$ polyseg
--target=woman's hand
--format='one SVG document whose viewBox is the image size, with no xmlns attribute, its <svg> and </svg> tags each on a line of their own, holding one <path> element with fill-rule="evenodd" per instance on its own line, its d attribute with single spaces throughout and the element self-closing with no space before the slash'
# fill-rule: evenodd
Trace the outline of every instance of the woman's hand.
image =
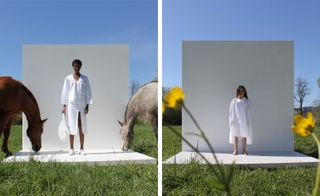
<svg viewBox="0 0 320 196">
<path fill-rule="evenodd" d="M 63 105 L 62 113 L 66 114 L 66 105 Z"/>
<path fill-rule="evenodd" d="M 87 104 L 85 108 L 84 112 L 86 115 L 89 111 L 89 105 Z"/>
</svg>

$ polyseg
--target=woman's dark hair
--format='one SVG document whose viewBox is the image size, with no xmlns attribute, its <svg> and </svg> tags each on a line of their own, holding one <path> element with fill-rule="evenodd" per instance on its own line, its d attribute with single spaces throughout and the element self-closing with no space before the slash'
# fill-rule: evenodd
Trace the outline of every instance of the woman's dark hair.
<svg viewBox="0 0 320 196">
<path fill-rule="evenodd" d="M 82 66 L 82 64 L 81 60 L 77 59 L 76 59 L 72 61 L 72 66 L 75 64 L 77 64 L 81 66 Z"/>
<path fill-rule="evenodd" d="M 236 91 L 236 96 L 237 98 L 240 94 L 240 89 L 244 90 L 244 98 L 245 96 L 248 100 L 248 97 L 246 89 L 243 85 L 239 85 Z"/>
</svg>

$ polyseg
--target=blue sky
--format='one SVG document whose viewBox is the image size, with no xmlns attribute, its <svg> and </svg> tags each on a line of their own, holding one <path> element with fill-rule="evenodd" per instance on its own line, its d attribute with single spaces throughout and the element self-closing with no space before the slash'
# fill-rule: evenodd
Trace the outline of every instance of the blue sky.
<svg viewBox="0 0 320 196">
<path fill-rule="evenodd" d="M 46 0 L 42 1 L 38 0 L 0 0 L 0 75 L 9 75 L 22 80 L 22 44 L 107 44 L 112 43 L 129 44 L 130 50 L 130 80 L 136 80 L 142 83 L 152 80 L 157 76 L 157 0 L 96 0 L 90 1 L 81 0 L 77 1 L 73 0 L 58 0 L 52 1 Z"/>
<path fill-rule="evenodd" d="M 302 77 L 309 81 L 312 94 L 306 98 L 306 105 L 311 105 L 315 98 L 320 98 L 320 93 L 315 80 L 320 77 L 320 5 L 320 1 L 312 0 L 280 0 L 207 0 L 163 0 L 163 86 L 170 86 L 181 85 L 181 40 L 294 40 L 295 78 Z"/>
</svg>

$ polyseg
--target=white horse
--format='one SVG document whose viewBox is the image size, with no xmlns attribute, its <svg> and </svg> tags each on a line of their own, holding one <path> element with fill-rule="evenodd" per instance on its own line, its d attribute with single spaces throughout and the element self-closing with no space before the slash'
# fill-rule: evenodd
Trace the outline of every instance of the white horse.
<svg viewBox="0 0 320 196">
<path fill-rule="evenodd" d="M 157 100 L 158 83 L 155 81 L 147 83 L 140 88 L 130 99 L 127 105 L 125 113 L 123 122 L 118 121 L 121 126 L 120 132 L 122 139 L 123 144 L 122 145 L 122 150 L 128 150 L 128 147 L 132 140 L 134 136 L 134 131 L 133 133 L 135 123 L 138 116 L 140 116 L 144 119 L 150 122 L 156 137 L 157 138 L 158 131 Z"/>
</svg>

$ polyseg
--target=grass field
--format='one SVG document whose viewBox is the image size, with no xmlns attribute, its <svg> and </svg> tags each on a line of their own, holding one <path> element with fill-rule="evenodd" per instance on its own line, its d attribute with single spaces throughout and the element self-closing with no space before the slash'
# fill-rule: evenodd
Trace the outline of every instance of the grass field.
<svg viewBox="0 0 320 196">
<path fill-rule="evenodd" d="M 88 166 L 84 164 L 77 164 L 49 163 L 30 162 L 26 163 L 0 163 L 0 195 L 157 195 L 157 165 L 136 165 L 132 164 L 113 166 Z M 157 157 L 157 141 L 154 136 L 150 126 L 146 125 L 137 125 L 135 128 L 135 138 L 132 144 L 131 148 L 136 151 L 146 154 L 150 156 Z M 9 148 L 12 152 L 16 152 L 20 150 L 22 145 L 21 140 L 21 126 L 12 126 Z M 2 153 L 0 153 L 0 161 L 4 158 Z M 1 139 L 0 145 L 3 144 Z"/>
<path fill-rule="evenodd" d="M 82 164 L 75 165 L 59 163 L 48 163 L 31 162 L 27 163 L 0 163 L 0 195 L 157 195 L 157 165 L 130 165 L 108 166 L 89 166 Z M 262 168 L 252 169 L 244 167 L 236 167 L 235 173 L 232 183 L 232 193 L 235 195 L 308 195 L 312 190 L 315 178 L 316 169 L 313 167 L 302 167 L 288 168 L 284 167 L 272 169 L 266 169 Z M 211 187 L 208 181 L 213 175 L 208 166 L 194 163 L 186 165 L 163 165 L 163 191 L 164 195 L 223 195 L 223 193 Z M 149 126 L 143 125 L 137 125 L 135 128 L 135 138 L 132 144 L 131 148 L 136 151 L 155 157 L 157 156 L 157 142 Z M 166 127 L 163 128 L 163 160 L 181 151 L 181 140 L 177 137 Z M 311 137 L 303 138 L 295 136 L 295 150 L 316 157 L 317 151 L 316 146 Z M 21 126 L 13 126 L 10 141 L 10 149 L 15 152 L 21 149 Z M 318 126 L 316 132 L 320 137 L 320 130 Z M 177 130 L 181 131 L 181 126 L 175 126 Z M 0 161 L 4 158 L 2 153 L 0 153 Z"/>
<path fill-rule="evenodd" d="M 261 168 L 253 169 L 237 166 L 235 170 L 234 177 L 232 183 L 232 191 L 233 195 L 308 195 L 312 190 L 315 181 L 316 169 L 315 167 L 293 167 L 295 168 L 284 167 L 269 169 Z M 214 176 L 207 165 L 200 165 L 196 163 L 192 163 L 187 165 L 163 165 L 163 193 L 166 195 L 222 195 L 224 193 L 212 188 L 208 180 Z M 166 159 L 181 151 L 181 140 L 165 126 L 163 128 L 163 159 Z M 295 135 L 295 150 L 314 157 L 317 157 L 317 149 L 316 144 L 311 137 L 303 138 Z M 318 126 L 315 132 L 320 136 L 320 129 Z M 181 126 L 175 126 L 175 129 L 181 131 Z"/>
<path fill-rule="evenodd" d="M 152 126 L 139 124 L 135 126 L 134 131 L 135 129 L 135 134 L 134 139 L 130 147 L 133 150 L 140 153 L 145 154 L 152 157 L 157 158 L 158 156 L 157 142 L 158 142 L 155 136 L 153 130 L 152 132 L 151 127 Z"/>
</svg>

